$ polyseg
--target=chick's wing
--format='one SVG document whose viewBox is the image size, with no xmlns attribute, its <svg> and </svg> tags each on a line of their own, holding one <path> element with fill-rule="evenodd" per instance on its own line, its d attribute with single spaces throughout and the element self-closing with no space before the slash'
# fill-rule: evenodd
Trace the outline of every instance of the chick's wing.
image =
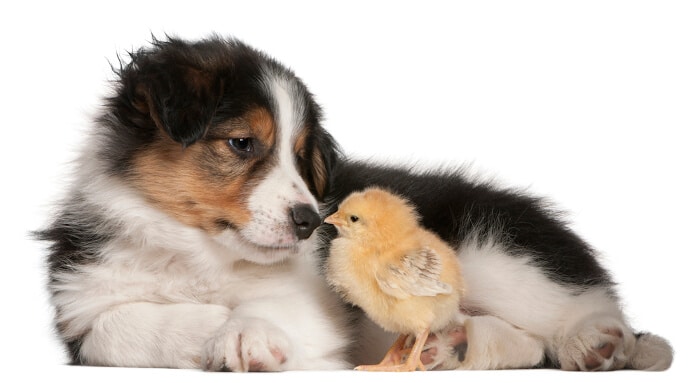
<svg viewBox="0 0 700 383">
<path fill-rule="evenodd" d="M 405 254 L 399 261 L 391 264 L 384 269 L 377 272 L 375 277 L 381 290 L 387 294 L 401 299 L 405 299 L 411 296 L 435 296 L 439 294 L 450 294 L 452 291 L 452 286 L 439 280 L 442 268 L 442 263 L 439 254 L 429 247 L 424 247 Z"/>
</svg>

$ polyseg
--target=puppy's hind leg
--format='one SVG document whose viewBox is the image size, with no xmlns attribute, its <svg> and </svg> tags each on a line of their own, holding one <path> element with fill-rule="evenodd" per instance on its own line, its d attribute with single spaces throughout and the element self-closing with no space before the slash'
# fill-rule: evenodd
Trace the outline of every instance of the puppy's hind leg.
<svg viewBox="0 0 700 383">
<path fill-rule="evenodd" d="M 670 367 L 673 357 L 673 352 L 668 342 L 663 338 L 650 334 L 635 334 L 624 318 L 617 299 L 612 295 L 601 289 L 593 289 L 572 299 L 563 328 L 554 336 L 549 355 L 565 370 L 596 371 L 604 371 L 628 368 L 642 370 L 664 370 Z"/>
<path fill-rule="evenodd" d="M 461 322 L 445 330 L 431 336 L 425 346 L 421 358 L 427 369 L 466 369 L 475 370 L 498 369 L 532 368 L 542 364 L 545 357 L 545 347 L 542 340 L 496 317 L 486 316 L 463 317 Z"/>
<path fill-rule="evenodd" d="M 594 371 L 601 371 L 616 370 L 626 368 L 641 370 L 659 371 L 668 369 L 672 363 L 673 355 L 672 348 L 666 340 L 653 334 L 634 334 L 631 328 L 619 317 L 607 315 L 594 315 L 580 321 L 567 334 L 556 347 L 556 357 L 562 369 L 567 370 Z"/>
</svg>

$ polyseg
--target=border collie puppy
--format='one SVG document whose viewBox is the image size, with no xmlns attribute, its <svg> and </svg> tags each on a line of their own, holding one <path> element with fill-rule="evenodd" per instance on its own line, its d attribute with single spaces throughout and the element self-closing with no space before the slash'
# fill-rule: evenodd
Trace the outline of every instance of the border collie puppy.
<svg viewBox="0 0 700 383">
<path fill-rule="evenodd" d="M 321 111 L 302 82 L 278 62 L 236 40 L 214 37 L 194 43 L 171 38 L 130 54 L 132 59 L 118 68 L 114 94 L 109 97 L 79 160 L 73 184 L 50 226 L 39 235 L 50 243 L 49 285 L 57 329 L 74 364 L 186 368 L 239 371 L 297 369 L 330 369 L 347 367 L 348 333 L 344 316 L 345 309 L 329 291 L 313 257 L 318 239 L 314 232 L 320 223 L 319 201 L 328 190 L 331 167 L 336 159 L 336 147 L 331 137 L 320 126 Z"/>
<path fill-rule="evenodd" d="M 524 368 L 551 365 L 565 369 L 600 370 L 627 368 L 659 370 L 670 367 L 673 352 L 664 338 L 634 332 L 624 318 L 610 277 L 596 260 L 594 250 L 569 229 L 541 199 L 467 179 L 458 172 L 421 172 L 351 161 L 341 156 L 331 136 L 320 126 L 321 110 L 305 86 L 289 69 L 239 41 L 215 36 L 195 43 L 170 38 L 134 52 L 118 69 L 114 92 L 109 96 L 80 157 L 72 185 L 48 227 L 37 234 L 49 243 L 49 285 L 57 329 L 74 364 L 246 371 L 346 368 L 358 363 L 375 363 L 392 337 L 372 326 L 355 310 L 348 310 L 325 284 L 322 272 L 329 242 L 337 233 L 327 224 L 318 229 L 323 215 L 333 212 L 344 196 L 368 186 L 382 186 L 403 195 L 416 205 L 425 225 L 458 250 L 468 292 L 454 326 L 431 337 L 421 357 L 426 366 L 437 369 Z"/>
</svg>

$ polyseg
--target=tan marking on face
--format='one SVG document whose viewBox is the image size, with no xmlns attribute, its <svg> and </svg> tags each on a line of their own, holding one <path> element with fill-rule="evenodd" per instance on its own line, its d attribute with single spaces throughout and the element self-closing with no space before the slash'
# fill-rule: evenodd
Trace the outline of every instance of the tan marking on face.
<svg viewBox="0 0 700 383">
<path fill-rule="evenodd" d="M 274 121 L 270 113 L 265 108 L 256 108 L 249 111 L 242 116 L 237 118 L 231 119 L 217 126 L 212 127 L 209 132 L 209 137 L 219 138 L 223 140 L 230 138 L 244 138 L 251 137 L 263 144 L 264 148 L 259 149 L 268 149 L 272 147 L 276 138 L 276 133 Z"/>
<path fill-rule="evenodd" d="M 319 196 L 323 196 L 325 191 L 326 186 L 328 179 L 328 174 L 322 153 L 319 147 L 313 147 L 309 153 L 306 146 L 308 136 L 311 132 L 307 127 L 296 137 L 294 148 L 294 153 L 301 158 L 306 159 L 310 158 L 312 175 L 312 179 L 306 182 L 312 183 Z"/>
<path fill-rule="evenodd" d="M 311 158 L 311 162 L 313 177 L 314 186 L 319 195 L 320 196 L 324 196 L 325 190 L 328 180 L 328 173 L 324 159 L 320 149 L 321 148 L 315 147 L 312 150 Z"/>
<path fill-rule="evenodd" d="M 304 128 L 297 136 L 294 145 L 293 150 L 295 154 L 303 158 L 306 158 L 306 144 L 309 133 L 309 128 Z"/>
<path fill-rule="evenodd" d="M 134 159 L 133 182 L 149 201 L 184 224 L 200 228 L 212 234 L 222 231 L 222 222 L 228 222 L 237 227 L 243 227 L 250 221 L 252 214 L 248 207 L 247 199 L 254 182 L 250 182 L 253 176 L 250 172 L 254 162 L 264 160 L 264 156 L 253 160 L 241 158 L 231 151 L 227 143 L 227 138 L 244 137 L 253 137 L 264 146 L 257 149 L 263 154 L 267 152 L 274 142 L 275 134 L 273 119 L 265 109 L 253 109 L 242 117 L 214 127 L 217 136 L 210 140 L 201 140 L 184 149 L 181 144 L 175 142 L 161 132 L 155 142 L 137 154 Z"/>
<path fill-rule="evenodd" d="M 275 127 L 273 118 L 267 110 L 263 108 L 256 108 L 247 113 L 243 117 L 247 124 L 250 128 L 255 137 L 269 148 L 274 144 L 275 136 Z"/>
</svg>

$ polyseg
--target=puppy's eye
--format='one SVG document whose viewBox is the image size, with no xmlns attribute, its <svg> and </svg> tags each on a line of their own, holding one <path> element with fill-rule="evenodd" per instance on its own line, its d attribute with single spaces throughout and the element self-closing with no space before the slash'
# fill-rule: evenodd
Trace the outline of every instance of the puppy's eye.
<svg viewBox="0 0 700 383">
<path fill-rule="evenodd" d="M 253 138 L 248 137 L 242 138 L 229 138 L 227 142 L 230 148 L 236 152 L 242 154 L 250 154 L 254 152 Z"/>
<path fill-rule="evenodd" d="M 351 215 L 350 218 L 351 222 L 353 222 L 353 223 L 358 221 L 359 219 L 360 218 L 354 215 Z"/>
</svg>

